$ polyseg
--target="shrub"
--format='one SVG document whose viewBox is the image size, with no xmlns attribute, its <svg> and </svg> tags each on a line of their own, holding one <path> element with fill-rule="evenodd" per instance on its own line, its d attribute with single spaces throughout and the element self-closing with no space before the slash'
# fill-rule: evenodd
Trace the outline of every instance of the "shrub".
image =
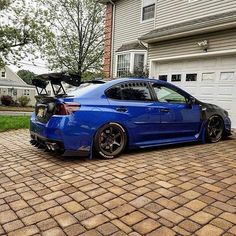
<svg viewBox="0 0 236 236">
<path fill-rule="evenodd" d="M 14 103 L 13 98 L 11 96 L 7 95 L 3 95 L 1 98 L 1 103 L 6 106 L 9 106 Z"/>
<path fill-rule="evenodd" d="M 20 96 L 22 97 L 18 98 L 18 100 L 20 104 L 20 106 L 24 107 L 27 106 L 30 101 L 30 100 L 31 99 L 26 96 Z"/>
</svg>

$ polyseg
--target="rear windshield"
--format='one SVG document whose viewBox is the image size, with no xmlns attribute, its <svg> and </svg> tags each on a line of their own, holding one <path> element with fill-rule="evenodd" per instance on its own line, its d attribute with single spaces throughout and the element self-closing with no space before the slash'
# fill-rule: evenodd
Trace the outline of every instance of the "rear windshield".
<svg viewBox="0 0 236 236">
<path fill-rule="evenodd" d="M 96 90 L 99 86 L 100 88 L 101 84 L 83 83 L 85 84 L 82 84 L 78 87 L 74 87 L 67 89 L 67 95 L 72 96 L 81 96 L 91 92 L 91 91 Z"/>
</svg>

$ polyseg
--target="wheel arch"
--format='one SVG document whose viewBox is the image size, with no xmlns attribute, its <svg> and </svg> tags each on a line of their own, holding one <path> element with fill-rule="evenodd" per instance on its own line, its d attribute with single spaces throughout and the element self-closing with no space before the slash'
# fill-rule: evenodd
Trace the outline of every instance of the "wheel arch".
<svg viewBox="0 0 236 236">
<path fill-rule="evenodd" d="M 93 143 L 94 145 L 94 140 L 97 133 L 100 129 L 106 125 L 111 124 L 115 124 L 120 126 L 124 131 L 126 135 L 126 140 L 127 138 L 125 147 L 126 149 L 129 145 L 130 141 L 130 135 L 131 135 L 127 128 L 123 123 L 115 121 L 108 121 L 99 126 L 95 132 L 94 131 L 93 138 Z"/>
</svg>

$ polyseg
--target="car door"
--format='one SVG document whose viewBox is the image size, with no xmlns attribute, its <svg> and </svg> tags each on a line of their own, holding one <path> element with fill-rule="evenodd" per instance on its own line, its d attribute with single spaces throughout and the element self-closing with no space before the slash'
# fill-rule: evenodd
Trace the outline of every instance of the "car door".
<svg viewBox="0 0 236 236">
<path fill-rule="evenodd" d="M 116 85 L 109 89 L 106 93 L 108 100 L 116 115 L 116 119 L 123 119 L 123 122 L 132 134 L 133 138 L 133 143 L 138 144 L 149 141 L 154 139 L 155 133 L 152 128 L 153 127 L 152 120 L 160 124 L 160 113 L 156 112 L 152 115 L 153 109 L 154 104 L 155 106 L 155 100 L 151 94 L 150 89 L 148 82 L 140 80 L 136 81 L 130 80 L 130 82 L 126 82 Z"/>
<path fill-rule="evenodd" d="M 190 103 L 191 98 L 188 94 L 181 90 L 171 85 L 165 84 L 152 83 L 151 85 L 154 93 L 157 99 L 155 106 L 160 113 L 160 122 L 161 124 L 155 127 L 156 132 L 158 138 L 163 140 L 178 139 L 193 139 L 197 137 L 200 130 L 201 122 L 201 115 L 200 106 L 195 103 Z"/>
</svg>

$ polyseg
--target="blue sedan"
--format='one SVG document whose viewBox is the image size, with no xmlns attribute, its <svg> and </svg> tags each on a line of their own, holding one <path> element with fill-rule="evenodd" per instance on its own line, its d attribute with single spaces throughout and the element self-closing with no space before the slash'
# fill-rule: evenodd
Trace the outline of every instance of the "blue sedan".
<svg viewBox="0 0 236 236">
<path fill-rule="evenodd" d="M 45 95 L 38 95 L 36 107 L 31 119 L 30 131 L 31 135 L 31 143 L 39 148 L 41 147 L 51 151 L 60 151 L 65 155 L 92 156 L 92 154 L 98 154 L 104 158 L 114 158 L 121 154 L 125 149 L 154 147 L 157 146 L 181 143 L 202 141 L 203 143 L 208 142 L 217 142 L 223 137 L 231 134 L 231 122 L 227 111 L 215 105 L 204 103 L 200 101 L 181 89 L 169 83 L 160 80 L 148 79 L 125 78 L 108 81 L 91 81 L 72 88 L 66 93 L 52 97 Z"/>
</svg>

